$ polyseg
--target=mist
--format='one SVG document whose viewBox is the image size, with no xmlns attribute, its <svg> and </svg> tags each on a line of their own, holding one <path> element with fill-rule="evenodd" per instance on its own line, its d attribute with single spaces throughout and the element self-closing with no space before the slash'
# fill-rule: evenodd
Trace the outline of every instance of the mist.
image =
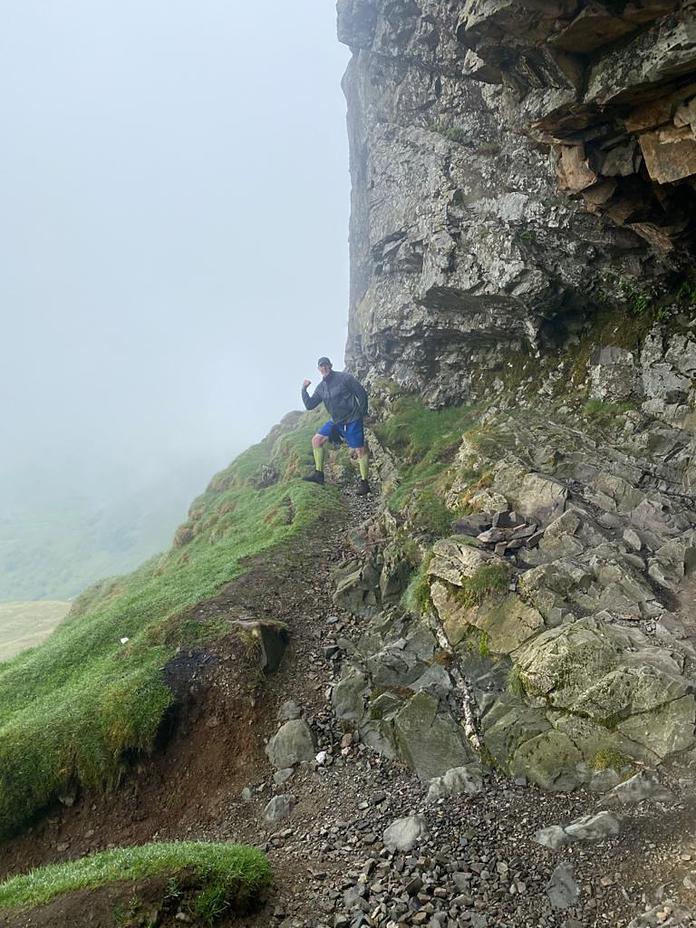
<svg viewBox="0 0 696 928">
<path fill-rule="evenodd" d="M 5 137 L 0 156 L 0 304 L 3 319 L 0 505 L 5 516 L 28 498 L 49 504 L 78 495 L 103 506 L 179 473 L 186 488 L 202 490 L 208 478 L 289 410 L 298 407 L 302 378 L 316 379 L 316 357 L 328 353 L 340 367 L 346 331 L 349 187 L 344 103 L 339 84 L 348 54 L 335 38 L 335 10 L 326 0 L 256 5 L 174 0 L 73 0 L 63 3 L 29 0 L 7 6 L 0 44 L 0 113 Z"/>
</svg>

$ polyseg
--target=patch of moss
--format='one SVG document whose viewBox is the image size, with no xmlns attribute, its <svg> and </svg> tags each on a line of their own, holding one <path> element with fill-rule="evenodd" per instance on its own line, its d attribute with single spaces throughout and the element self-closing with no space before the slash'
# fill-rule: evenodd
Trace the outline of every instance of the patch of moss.
<svg viewBox="0 0 696 928">
<path fill-rule="evenodd" d="M 622 416 L 627 412 L 636 408 L 634 403 L 627 402 L 621 403 L 612 403 L 596 399 L 591 399 L 586 401 L 582 408 L 582 412 L 585 419 L 591 424 L 603 429 L 615 425 L 618 418 Z"/>
<path fill-rule="evenodd" d="M 507 682 L 507 688 L 510 693 L 517 698 L 524 698 L 525 694 L 525 687 L 521 677 L 520 670 L 517 665 L 513 665 L 508 673 Z"/>
<path fill-rule="evenodd" d="M 632 763 L 631 758 L 617 751 L 608 749 L 598 751 L 593 757 L 591 763 L 592 770 L 596 772 L 608 769 L 619 771 Z"/>
</svg>

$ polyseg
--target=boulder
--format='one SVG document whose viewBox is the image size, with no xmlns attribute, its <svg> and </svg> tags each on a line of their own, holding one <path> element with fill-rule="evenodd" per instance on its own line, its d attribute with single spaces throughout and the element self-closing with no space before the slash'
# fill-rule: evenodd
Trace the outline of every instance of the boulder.
<svg viewBox="0 0 696 928">
<path fill-rule="evenodd" d="M 556 850 L 571 843 L 570 839 L 561 825 L 551 825 L 536 832 L 533 839 L 540 845 Z"/>
<path fill-rule="evenodd" d="M 519 466 L 504 464 L 496 469 L 494 488 L 504 495 L 517 512 L 529 522 L 535 522 L 541 525 L 546 525 L 560 515 L 564 510 L 568 492 L 566 487 L 556 479 L 535 473 L 526 473 Z"/>
<path fill-rule="evenodd" d="M 395 738 L 401 757 L 425 781 L 443 775 L 452 768 L 464 766 L 473 760 L 473 753 L 464 739 L 462 729 L 449 714 L 439 713 L 439 700 L 426 692 L 419 692 L 411 698 L 393 718 Z"/>
<path fill-rule="evenodd" d="M 575 788 L 581 784 L 583 777 L 580 766 L 584 758 L 574 743 L 561 731 L 550 729 L 532 738 L 524 741 L 515 752 L 510 762 L 510 772 L 514 775 L 522 775 L 543 788 L 552 791 L 567 791 Z"/>
<path fill-rule="evenodd" d="M 461 586 L 464 580 L 472 575 L 482 567 L 493 562 L 494 556 L 486 551 L 466 543 L 460 538 L 453 537 L 440 540 L 433 546 L 433 556 L 428 567 L 428 572 L 430 576 L 436 577 L 457 586 Z"/>
<path fill-rule="evenodd" d="M 619 819 L 611 813 L 606 811 L 601 811 L 595 814 L 581 817 L 565 827 L 565 831 L 572 841 L 596 841 L 615 836 L 621 832 L 621 825 Z"/>
<path fill-rule="evenodd" d="M 639 772 L 627 780 L 616 785 L 603 797 L 602 804 L 633 805 L 638 804 L 647 799 L 653 799 L 657 801 L 668 801 L 674 799 L 673 793 L 662 785 L 654 774 L 646 772 Z"/>
<path fill-rule="evenodd" d="M 287 721 L 270 740 L 266 747 L 266 753 L 272 765 L 278 770 L 292 767 L 299 763 L 308 763 L 314 761 L 315 751 L 315 746 L 313 734 L 305 721 L 300 719 Z"/>
<path fill-rule="evenodd" d="M 534 840 L 538 843 L 554 849 L 579 841 L 597 841 L 616 836 L 621 832 L 621 824 L 618 818 L 608 811 L 601 811 L 593 815 L 583 816 L 566 826 L 554 825 L 538 830 L 534 836 Z"/>
<path fill-rule="evenodd" d="M 496 654 L 508 654 L 514 651 L 524 642 L 544 627 L 544 620 L 538 610 L 527 604 L 517 594 L 490 594 L 480 605 L 468 606 L 463 604 L 456 594 L 456 589 L 445 583 L 437 581 L 431 585 L 431 598 L 450 644 L 455 647 L 462 643 L 473 628 L 485 633 L 487 649 Z"/>
<path fill-rule="evenodd" d="M 337 683 L 333 689 L 331 698 L 334 711 L 337 719 L 347 721 L 360 719 L 364 712 L 364 698 L 369 690 L 367 678 L 361 673 L 354 670 Z"/>
</svg>

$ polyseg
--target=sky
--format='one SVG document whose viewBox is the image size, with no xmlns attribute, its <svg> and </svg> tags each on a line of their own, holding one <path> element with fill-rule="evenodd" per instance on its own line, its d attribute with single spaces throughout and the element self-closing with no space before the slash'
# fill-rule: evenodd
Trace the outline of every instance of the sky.
<svg viewBox="0 0 696 928">
<path fill-rule="evenodd" d="M 62 495 L 78 491 L 104 497 L 155 479 L 172 469 L 190 470 L 201 483 L 298 405 L 302 379 L 317 380 L 316 359 L 326 353 L 341 367 L 347 322 L 349 177 L 344 102 L 339 83 L 349 54 L 335 39 L 335 12 L 332 0 L 270 0 L 262 4 L 210 0 L 23 0 L 4 4 L 0 46 L 0 302 L 2 341 L 0 364 L 0 504 L 7 506 L 12 494 Z"/>
</svg>

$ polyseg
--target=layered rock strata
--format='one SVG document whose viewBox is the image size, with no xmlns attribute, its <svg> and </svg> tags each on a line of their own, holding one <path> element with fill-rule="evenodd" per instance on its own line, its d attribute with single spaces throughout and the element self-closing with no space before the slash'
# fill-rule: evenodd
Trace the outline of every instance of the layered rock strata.
<svg viewBox="0 0 696 928">
<path fill-rule="evenodd" d="M 507 0 L 339 0 L 339 36 L 354 52 L 345 78 L 353 187 L 351 230 L 351 297 L 348 350 L 349 364 L 374 381 L 383 374 L 439 404 L 468 394 L 472 368 L 495 364 L 501 351 L 529 345 L 537 349 L 554 334 L 559 317 L 571 328 L 599 303 L 661 279 L 689 255 L 693 238 L 694 108 L 696 50 L 692 4 L 657 0 L 607 6 L 576 0 L 523 4 Z"/>
</svg>

